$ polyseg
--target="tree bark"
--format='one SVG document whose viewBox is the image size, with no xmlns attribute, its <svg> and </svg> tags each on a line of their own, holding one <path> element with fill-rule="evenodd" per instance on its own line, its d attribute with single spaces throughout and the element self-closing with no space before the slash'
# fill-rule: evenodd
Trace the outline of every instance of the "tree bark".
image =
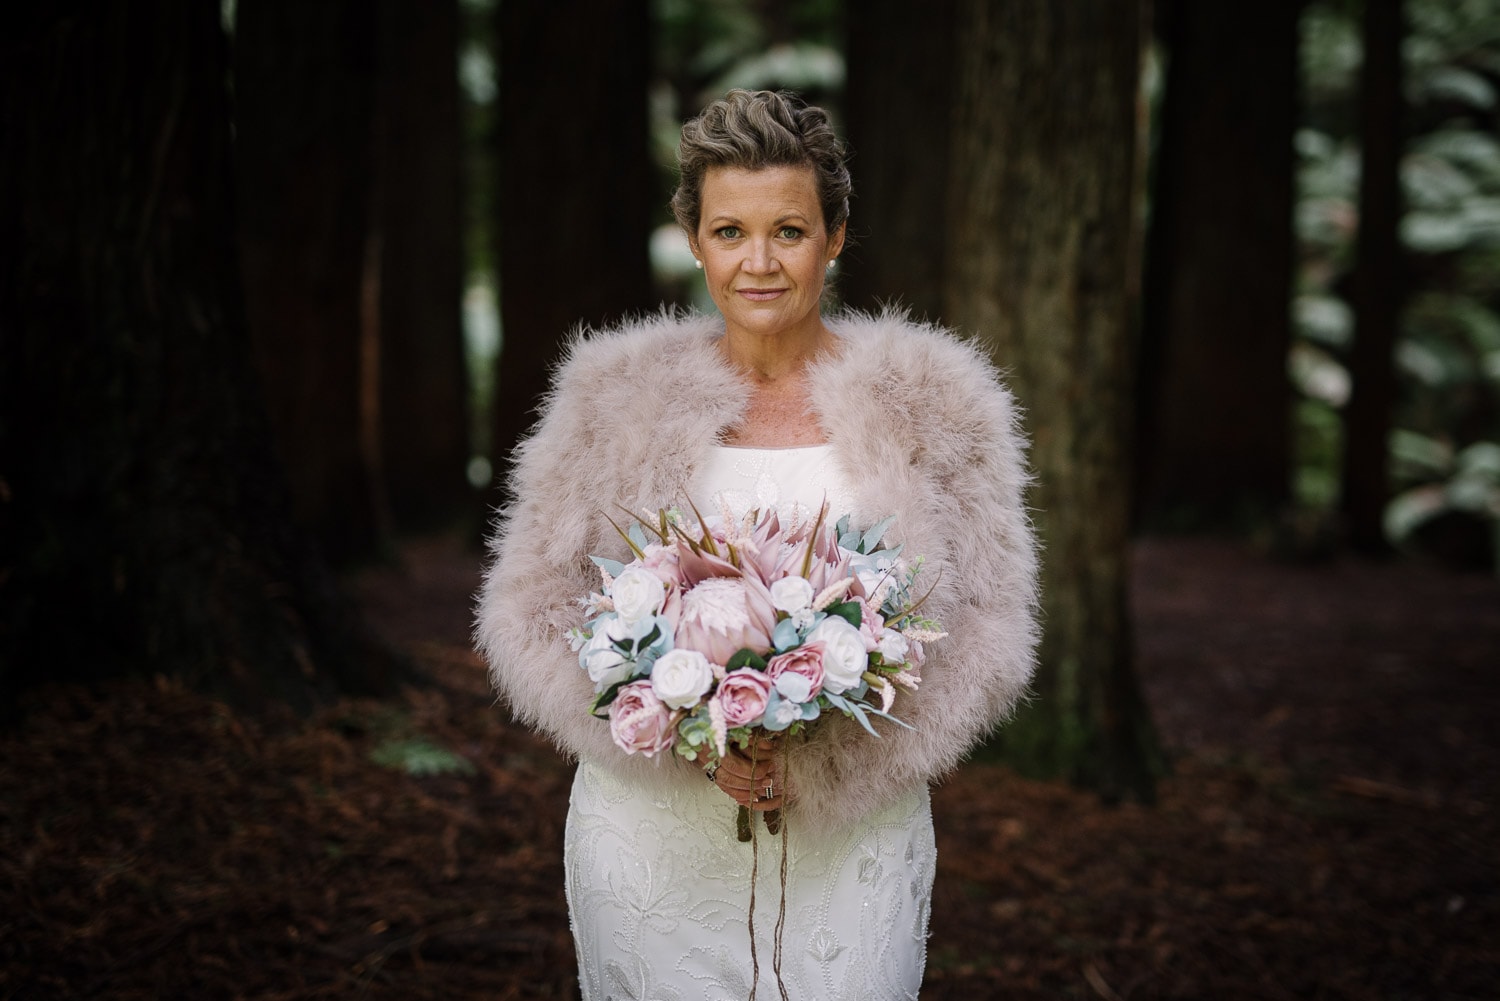
<svg viewBox="0 0 1500 1001">
<path fill-rule="evenodd" d="M 334 562 L 344 563 L 374 554 L 382 539 L 386 510 L 378 476 L 378 338 L 368 325 L 378 317 L 378 248 L 369 244 L 376 19 L 365 4 L 352 0 L 306 3 L 301 0 L 245 0 L 237 5 L 234 49 L 236 174 L 238 182 L 240 236 L 248 318 L 279 453 L 287 470 L 298 515 Z"/>
<path fill-rule="evenodd" d="M 647 4 L 642 0 L 587 0 L 567 6 L 508 2 L 500 4 L 500 182 L 498 189 L 502 342 L 495 407 L 495 454 L 504 460 L 531 424 L 565 333 L 581 324 L 598 324 L 656 305 L 648 258 L 652 206 L 666 200 L 658 189 L 648 152 L 647 94 L 650 70 Z"/>
<path fill-rule="evenodd" d="M 465 475 L 470 456 L 468 389 L 465 367 L 461 307 L 463 268 L 459 95 L 457 70 L 458 12 L 456 0 L 424 4 L 385 0 L 380 4 L 375 225 L 379 250 L 379 453 L 395 527 L 402 530 L 433 528 L 470 513 L 476 502 Z"/>
<path fill-rule="evenodd" d="M 954 0 L 936 0 L 922 6 L 920 17 L 909 17 L 910 4 L 886 0 L 870 0 L 848 19 L 848 80 L 846 104 L 855 200 L 849 226 L 855 241 L 841 254 L 838 285 L 846 304 L 868 310 L 889 302 L 906 305 L 914 316 L 938 321 L 942 313 L 946 257 L 944 226 L 947 158 L 935 152 L 949 148 L 953 99 L 952 61 L 954 20 Z M 901 33 L 889 30 L 893 22 L 905 25 Z"/>
<path fill-rule="evenodd" d="M 303 704 L 337 688 L 378 692 L 404 675 L 397 661 L 373 644 L 290 519 L 289 499 L 256 385 L 239 290 L 229 178 L 228 54 L 216 4 L 157 0 L 126 5 L 99 2 L 33 7 L 0 44 L 0 243 L 16 254 L 0 273 L 0 554 L 0 714 L 16 710 L 15 691 L 39 682 L 91 680 L 133 673 L 171 675 L 219 693 Z"/>
<path fill-rule="evenodd" d="M 1155 736 L 1133 672 L 1126 588 L 1132 410 L 1134 373 L 1129 321 L 1130 264 L 1137 231 L 1134 211 L 1141 6 L 1116 0 L 1084 0 L 1054 5 L 1037 0 L 1001 5 L 965 0 L 957 7 L 957 87 L 951 167 L 945 312 L 950 321 L 981 336 L 1026 408 L 1037 481 L 1031 499 L 1044 549 L 1044 631 L 1034 702 L 998 734 L 998 745 L 1007 760 L 1029 774 L 1065 776 L 1111 797 L 1151 798 L 1160 761 Z"/>
<path fill-rule="evenodd" d="M 1276 516 L 1288 496 L 1291 392 L 1286 372 L 1293 263 L 1293 148 L 1299 0 L 1276 0 L 1255 6 L 1207 4 L 1176 0 L 1164 11 L 1167 72 L 1153 199 L 1141 366 L 1139 515 L 1144 522 L 1228 528 Z"/>
<path fill-rule="evenodd" d="M 1402 205 L 1399 172 L 1403 136 L 1401 48 L 1403 34 L 1401 0 L 1365 0 L 1363 28 L 1365 59 L 1361 77 L 1360 126 L 1362 149 L 1356 267 L 1353 282 L 1355 337 L 1350 354 L 1351 394 L 1344 412 L 1344 445 L 1341 506 L 1351 544 L 1362 553 L 1382 553 L 1388 549 L 1383 530 L 1384 510 L 1390 495 L 1389 439 L 1396 389 L 1394 358 L 1403 295 L 1399 232 Z"/>
</svg>

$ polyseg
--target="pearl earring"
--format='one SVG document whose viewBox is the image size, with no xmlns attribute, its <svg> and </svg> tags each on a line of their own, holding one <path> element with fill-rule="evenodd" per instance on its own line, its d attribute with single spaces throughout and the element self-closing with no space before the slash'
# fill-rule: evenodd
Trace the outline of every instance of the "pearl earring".
<svg viewBox="0 0 1500 1001">
<path fill-rule="evenodd" d="M 827 262 L 826 269 L 830 271 L 834 268 L 836 259 L 831 259 Z"/>
<path fill-rule="evenodd" d="M 702 260 L 695 258 L 695 269 L 702 270 L 704 266 Z"/>
</svg>

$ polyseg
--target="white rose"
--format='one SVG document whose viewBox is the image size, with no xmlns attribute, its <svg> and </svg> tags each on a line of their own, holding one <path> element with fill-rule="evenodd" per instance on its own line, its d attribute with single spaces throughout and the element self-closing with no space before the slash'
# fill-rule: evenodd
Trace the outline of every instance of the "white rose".
<svg viewBox="0 0 1500 1001">
<path fill-rule="evenodd" d="M 793 575 L 776 580 L 769 588 L 773 605 L 777 610 L 792 614 L 809 608 L 814 597 L 814 593 L 811 583 L 804 577 Z"/>
<path fill-rule="evenodd" d="M 807 643 L 822 643 L 824 647 L 823 661 L 824 675 L 823 686 L 825 690 L 835 694 L 857 687 L 868 665 L 866 648 L 860 631 L 843 618 L 829 615 L 815 627 L 807 637 Z"/>
<path fill-rule="evenodd" d="M 663 655 L 656 660 L 651 672 L 651 683 L 653 691 L 662 702 L 674 709 L 690 708 L 707 692 L 713 681 L 713 672 L 711 664 L 703 654 L 693 650 L 678 648 Z"/>
<path fill-rule="evenodd" d="M 885 664 L 898 664 L 905 660 L 909 646 L 907 638 L 897 630 L 886 628 L 881 630 L 877 640 L 877 648 Z"/>
<path fill-rule="evenodd" d="M 871 604 L 877 607 L 884 602 L 886 598 L 896 585 L 888 569 L 870 568 L 862 568 L 856 573 Z"/>
<path fill-rule="evenodd" d="M 632 672 L 634 665 L 625 658 L 614 644 L 615 636 L 610 633 L 620 633 L 618 620 L 612 620 L 599 628 L 583 648 L 580 654 L 580 663 L 585 668 L 597 691 L 602 691 L 619 682 L 626 680 Z"/>
<path fill-rule="evenodd" d="M 655 574 L 641 567 L 633 566 L 624 570 L 613 582 L 610 591 L 615 610 L 622 620 L 633 624 L 658 613 L 661 609 L 665 596 L 664 584 Z"/>
</svg>

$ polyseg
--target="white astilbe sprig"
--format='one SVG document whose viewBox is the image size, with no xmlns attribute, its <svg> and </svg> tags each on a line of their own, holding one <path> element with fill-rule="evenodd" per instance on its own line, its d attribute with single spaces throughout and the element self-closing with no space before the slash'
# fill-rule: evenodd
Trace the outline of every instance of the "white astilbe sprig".
<svg viewBox="0 0 1500 1001">
<path fill-rule="evenodd" d="M 921 679 L 919 676 L 909 671 L 903 671 L 889 677 L 889 681 L 915 692 L 918 689 Z"/>
<path fill-rule="evenodd" d="M 934 642 L 947 636 L 948 632 L 916 627 L 910 627 L 903 630 L 904 634 L 909 638 L 923 643 Z"/>
<path fill-rule="evenodd" d="M 816 595 L 811 607 L 816 611 L 822 611 L 845 596 L 854 582 L 853 578 L 845 577 L 829 585 Z"/>
<path fill-rule="evenodd" d="M 717 753 L 720 759 L 727 755 L 727 723 L 721 703 L 716 699 L 712 699 L 707 702 L 710 721 L 711 730 Z"/>
</svg>

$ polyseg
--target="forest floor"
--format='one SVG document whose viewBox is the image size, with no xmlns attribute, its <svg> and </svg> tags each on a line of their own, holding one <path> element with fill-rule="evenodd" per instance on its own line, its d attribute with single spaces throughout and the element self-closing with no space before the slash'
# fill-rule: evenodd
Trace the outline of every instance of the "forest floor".
<svg viewBox="0 0 1500 1001">
<path fill-rule="evenodd" d="M 934 793 L 940 855 L 924 999 L 1495 999 L 1500 975 L 1500 581 L 1406 564 L 1277 564 L 1236 543 L 1175 539 L 1141 543 L 1134 567 L 1138 670 L 1172 763 L 1154 806 L 1107 805 L 1058 783 L 1029 781 L 995 764 L 969 763 Z M 401 567 L 368 571 L 350 582 L 380 628 L 419 659 L 435 682 L 396 699 L 341 702 L 308 719 L 238 712 L 164 681 L 38 691 L 20 728 L 0 736 L 0 998 L 488 999 L 577 997 L 559 858 L 571 769 L 494 705 L 466 634 L 479 557 L 441 539 L 408 544 Z"/>
</svg>

